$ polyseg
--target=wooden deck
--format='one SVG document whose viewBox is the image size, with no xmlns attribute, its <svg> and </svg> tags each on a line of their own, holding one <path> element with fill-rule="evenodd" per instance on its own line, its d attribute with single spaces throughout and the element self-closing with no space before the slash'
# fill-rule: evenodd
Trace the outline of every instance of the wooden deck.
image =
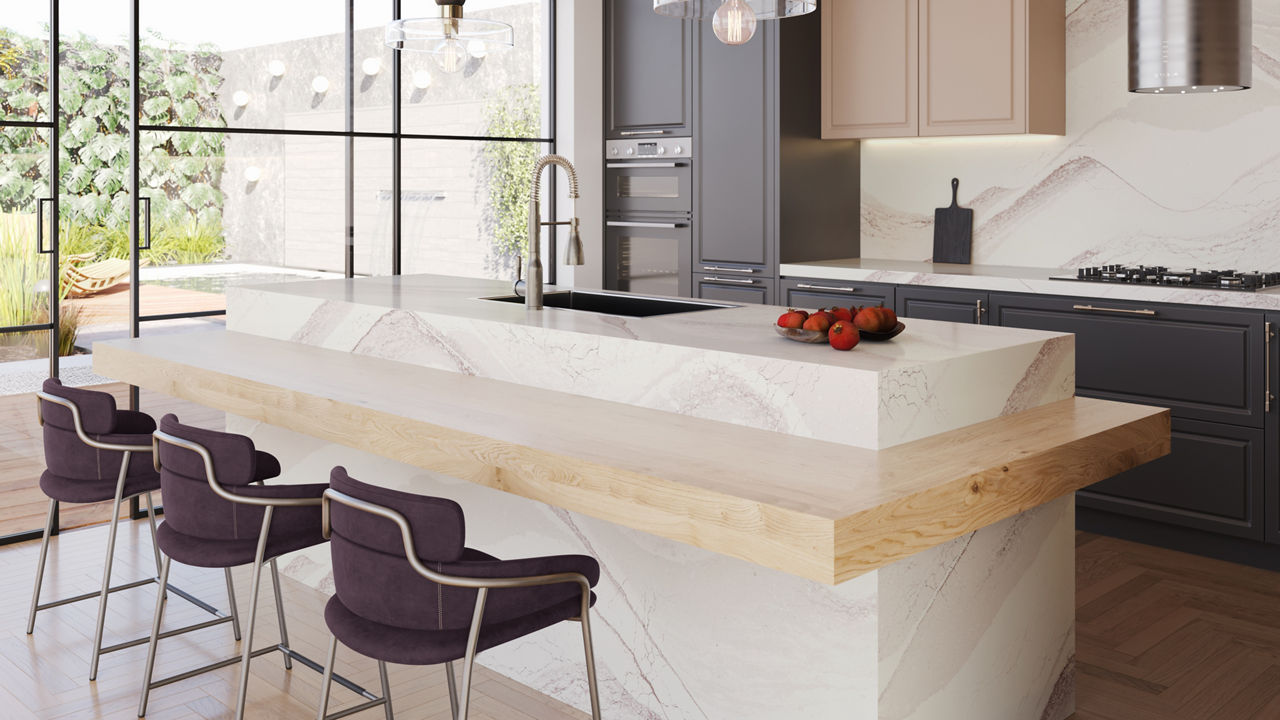
<svg viewBox="0 0 1280 720">
<path fill-rule="evenodd" d="M 143 283 L 140 289 L 140 306 L 142 315 L 159 315 L 211 311 L 226 311 L 226 302 L 224 294 L 197 291 Z M 109 291 L 85 298 L 66 301 L 67 307 L 78 308 L 80 314 L 79 321 L 81 325 L 121 324 L 129 322 L 129 284 L 122 284 Z"/>
<path fill-rule="evenodd" d="M 44 528 L 48 500 L 38 487 L 39 478 L 45 467 L 41 431 L 37 423 L 34 395 L 0 396 L 0 536 Z M 141 398 L 142 408 L 157 418 L 168 412 L 175 412 L 185 421 L 219 430 L 224 427 L 224 413 L 182 401 L 143 391 Z M 87 505 L 63 505 L 60 509 L 62 529 L 68 529 L 105 521 L 110 518 L 110 503 Z M 127 386 L 119 383 L 92 388 L 112 392 L 121 407 L 127 407 Z"/>
</svg>

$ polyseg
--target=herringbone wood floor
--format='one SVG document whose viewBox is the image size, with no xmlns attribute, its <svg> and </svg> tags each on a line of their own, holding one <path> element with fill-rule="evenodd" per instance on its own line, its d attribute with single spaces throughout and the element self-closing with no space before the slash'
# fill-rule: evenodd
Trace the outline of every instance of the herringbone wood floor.
<svg viewBox="0 0 1280 720">
<path fill-rule="evenodd" d="M 1280 720 L 1280 574 L 1082 533 L 1078 535 L 1077 614 L 1078 711 L 1074 720 Z M 138 647 L 104 657 L 98 683 L 87 682 L 88 651 L 93 627 L 93 602 L 41 612 L 33 637 L 23 633 L 37 543 L 0 547 L 0 571 L 7 580 L 0 588 L 0 719 L 134 718 L 144 650 Z M 250 718 L 311 718 L 318 688 L 318 675 L 298 666 L 286 675 L 276 655 L 254 661 L 249 713 Z M 167 720 L 225 718 L 235 697 L 236 668 L 228 668 L 154 691 L 149 718 Z M 482 670 L 476 687 L 476 720 L 579 720 L 586 716 L 499 675 Z M 102 526 L 65 533 L 56 540 L 45 599 L 96 589 L 106 533 Z M 446 719 L 449 711 L 442 669 L 393 667 L 391 675 L 397 718 Z M 324 594 L 284 578 L 292 643 L 309 657 L 321 658 L 327 637 L 321 617 Z M 157 671 L 166 675 L 235 652 L 235 646 L 225 626 L 162 642 Z M 152 587 L 115 594 L 109 607 L 108 641 L 145 634 L 154 603 Z M 144 525 L 127 522 L 122 532 L 116 579 L 120 581 L 154 572 Z M 226 603 L 220 573 L 174 565 L 174 583 L 220 606 Z M 375 664 L 347 651 L 339 653 L 339 670 L 371 689 L 377 688 Z M 166 628 L 208 617 L 177 598 L 171 602 Z M 258 645 L 273 642 L 277 633 L 269 597 L 262 598 Z M 247 572 L 236 576 L 242 612 L 248 595 Z M 335 709 L 355 703 L 353 695 L 335 687 Z M 957 711 L 956 720 L 986 720 Z M 545 631 L 577 633 L 575 625 Z"/>
</svg>

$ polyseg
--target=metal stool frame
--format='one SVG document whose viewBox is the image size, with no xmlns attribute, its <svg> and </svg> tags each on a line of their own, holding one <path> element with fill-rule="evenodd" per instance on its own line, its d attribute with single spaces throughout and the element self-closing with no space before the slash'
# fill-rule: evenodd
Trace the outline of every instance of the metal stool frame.
<svg viewBox="0 0 1280 720">
<path fill-rule="evenodd" d="M 406 518 L 395 510 L 352 497 L 331 488 L 323 494 L 322 521 L 325 538 L 331 536 L 330 504 L 335 501 L 347 506 L 394 522 L 399 528 L 408 562 L 419 575 L 440 585 L 477 589 L 477 595 L 464 658 L 461 696 L 457 691 L 453 662 L 445 662 L 452 712 L 455 720 L 467 720 L 474 664 L 486 600 L 490 589 L 514 588 L 577 582 L 582 591 L 580 615 L 573 619 L 581 624 L 593 720 L 602 720 L 589 618 L 591 591 L 590 581 L 581 573 L 564 573 L 536 576 L 490 579 L 453 576 L 433 571 L 421 562 L 416 551 L 411 528 Z M 326 715 L 338 639 L 331 632 L 317 720 L 335 720 L 382 704 L 387 720 L 394 720 L 385 662 L 377 661 L 383 688 L 383 697 L 333 714 Z"/>
<path fill-rule="evenodd" d="M 241 720 L 244 716 L 251 659 L 276 651 L 282 652 L 285 670 L 291 670 L 295 659 L 315 672 L 324 672 L 325 667 L 290 648 L 276 558 L 264 560 L 274 507 L 297 507 L 321 505 L 322 498 L 261 498 L 237 495 L 230 492 L 217 481 L 210 452 L 202 445 L 158 430 L 153 433 L 153 461 L 158 472 L 161 468 L 158 445 L 163 442 L 195 452 L 203 461 L 208 484 L 218 497 L 233 503 L 263 507 L 264 513 L 253 564 L 249 611 L 243 640 L 238 633 L 236 639 L 243 643 L 240 654 L 159 680 L 153 680 L 158 640 L 174 633 L 159 631 L 166 601 L 164 596 L 157 598 L 138 712 L 144 718 L 151 690 L 241 662 L 238 691 L 234 718 Z M 263 562 L 270 565 L 276 610 L 280 629 L 280 643 L 253 650 L 252 644 L 255 627 Z M 357 684 L 341 676 L 333 676 L 338 683 L 369 700 L 378 698 Z M 160 573 L 162 582 L 167 581 L 172 559 L 164 555 Z"/>
<path fill-rule="evenodd" d="M 35 582 L 26 631 L 27 635 L 34 634 L 36 616 L 39 611 L 94 598 L 99 600 L 89 681 L 96 681 L 101 655 L 147 643 L 146 636 L 108 646 L 102 647 L 108 598 L 109 594 L 155 583 L 213 615 L 216 619 L 171 631 L 166 635 L 174 635 L 231 622 L 236 639 L 240 637 L 239 621 L 230 571 L 225 576 L 230 607 L 230 616 L 177 587 L 167 585 L 161 578 L 161 558 L 156 539 L 155 510 L 151 491 L 127 496 L 123 494 L 131 458 L 134 453 L 152 453 L 152 445 L 137 446 L 102 442 L 91 437 L 84 429 L 78 406 L 68 399 L 41 391 L 36 393 L 38 424 L 44 426 L 43 401 L 66 407 L 71 413 L 75 433 L 84 444 L 96 449 L 123 453 L 115 491 L 101 590 L 40 604 L 40 597 L 50 541 L 59 501 L 51 499 L 41 544 Z M 140 495 L 145 495 L 148 517 L 157 572 L 156 576 L 115 586 L 110 585 L 116 541 L 122 501 Z"/>
</svg>

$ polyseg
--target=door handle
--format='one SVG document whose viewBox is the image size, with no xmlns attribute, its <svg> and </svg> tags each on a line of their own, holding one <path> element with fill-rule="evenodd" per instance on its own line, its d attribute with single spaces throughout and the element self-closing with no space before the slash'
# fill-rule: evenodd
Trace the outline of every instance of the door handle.
<svg viewBox="0 0 1280 720">
<path fill-rule="evenodd" d="M 145 204 L 146 207 L 144 217 L 144 233 L 145 243 L 137 249 L 141 250 L 150 250 L 152 246 L 152 232 L 151 209 L 151 197 L 139 197 L 140 204 Z"/>
<path fill-rule="evenodd" d="M 1146 316 L 1156 316 L 1158 312 L 1148 309 L 1128 309 L 1100 307 L 1089 305 L 1073 305 L 1073 309 L 1079 311 L 1085 311 L 1124 314 L 1128 314 Z"/>
<path fill-rule="evenodd" d="M 817 285 L 802 283 L 800 283 L 795 286 L 800 289 L 827 291 L 852 293 L 857 292 L 857 288 L 853 287 L 841 287 Z"/>
<path fill-rule="evenodd" d="M 976 315 L 975 320 L 975 324 L 982 324 L 982 316 L 987 312 L 983 300 L 979 299 L 976 302 L 975 313 Z"/>
<path fill-rule="evenodd" d="M 1265 349 L 1265 360 L 1264 364 L 1265 382 L 1264 413 L 1270 413 L 1272 402 L 1274 398 L 1272 391 L 1271 371 L 1272 365 L 1271 355 L 1272 339 L 1274 335 L 1274 327 L 1272 322 L 1265 322 L 1264 327 Z"/>
<path fill-rule="evenodd" d="M 701 269 L 705 272 L 727 272 L 734 273 L 753 274 L 757 272 L 757 270 L 753 268 L 735 268 L 715 266 L 705 266 Z"/>
<path fill-rule="evenodd" d="M 751 279 L 727 278 L 723 278 L 712 276 L 705 276 L 701 279 L 706 282 L 731 283 L 735 284 L 752 285 L 756 284 L 755 280 Z"/>
<path fill-rule="evenodd" d="M 643 136 L 662 135 L 666 134 L 666 130 L 647 130 L 643 131 L 621 131 L 619 134 L 624 137 Z"/>
<path fill-rule="evenodd" d="M 607 169 L 643 169 L 666 168 L 681 168 L 687 166 L 687 162 L 675 161 L 669 162 L 623 162 L 607 163 Z"/>
<path fill-rule="evenodd" d="M 676 229 L 688 227 L 688 225 L 683 223 L 640 222 L 626 221 L 607 221 L 606 226 L 611 227 L 654 228 Z"/>
<path fill-rule="evenodd" d="M 39 254 L 51 254 L 54 248 L 45 249 L 44 244 L 45 235 L 44 230 L 45 221 L 44 220 L 44 209 L 45 203 L 53 203 L 53 198 L 39 198 L 37 202 L 37 249 Z"/>
</svg>

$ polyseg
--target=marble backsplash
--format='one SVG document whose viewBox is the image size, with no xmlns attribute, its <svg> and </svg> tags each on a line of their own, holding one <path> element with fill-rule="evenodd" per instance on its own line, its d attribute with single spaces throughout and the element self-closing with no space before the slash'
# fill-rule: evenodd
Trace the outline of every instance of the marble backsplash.
<svg viewBox="0 0 1280 720">
<path fill-rule="evenodd" d="M 1273 240 L 1280 227 L 1280 104 L 1280 0 L 1254 1 L 1254 88 L 1245 92 L 1178 96 L 1133 95 L 1127 92 L 1127 0 L 1067 0 L 1067 136 L 1045 136 L 865 141 L 862 150 L 862 257 L 924 261 L 931 256 L 933 209 L 950 203 L 950 178 L 960 178 L 960 204 L 975 209 L 973 263 L 1061 268 L 1116 262 L 1274 270 L 1280 268 L 1280 244 Z"/>
</svg>

